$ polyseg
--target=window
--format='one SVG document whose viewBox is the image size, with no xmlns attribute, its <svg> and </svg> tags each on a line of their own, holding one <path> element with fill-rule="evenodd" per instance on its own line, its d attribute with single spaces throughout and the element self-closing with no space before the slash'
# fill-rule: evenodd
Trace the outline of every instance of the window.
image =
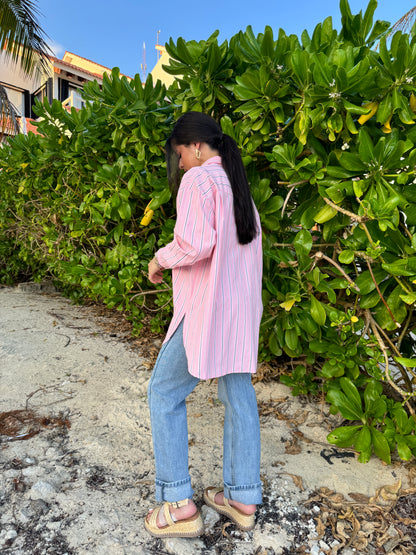
<svg viewBox="0 0 416 555">
<path fill-rule="evenodd" d="M 6 91 L 9 100 L 13 105 L 15 107 L 16 111 L 19 116 L 26 116 L 25 111 L 25 99 L 23 90 L 8 86 L 3 85 Z"/>
</svg>

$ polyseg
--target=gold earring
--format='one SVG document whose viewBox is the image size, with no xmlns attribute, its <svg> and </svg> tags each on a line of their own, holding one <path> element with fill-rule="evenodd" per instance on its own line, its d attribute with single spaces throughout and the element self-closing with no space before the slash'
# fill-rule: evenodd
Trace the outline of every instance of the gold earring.
<svg viewBox="0 0 416 555">
<path fill-rule="evenodd" d="M 201 156 L 201 152 L 197 147 L 195 150 L 195 156 L 197 160 L 199 160 Z"/>
</svg>

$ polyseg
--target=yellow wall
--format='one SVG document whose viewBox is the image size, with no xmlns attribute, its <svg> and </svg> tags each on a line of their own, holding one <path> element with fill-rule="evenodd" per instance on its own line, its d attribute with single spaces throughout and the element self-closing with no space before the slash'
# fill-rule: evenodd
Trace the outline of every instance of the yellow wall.
<svg viewBox="0 0 416 555">
<path fill-rule="evenodd" d="M 153 77 L 153 81 L 156 82 L 159 78 L 163 84 L 168 88 L 174 81 L 176 77 L 167 73 L 163 70 L 162 65 L 169 65 L 169 60 L 170 58 L 164 47 L 156 44 L 156 49 L 161 53 L 161 57 L 159 59 L 157 63 L 151 72 Z"/>
<path fill-rule="evenodd" d="M 111 73 L 111 69 L 79 56 L 70 52 L 65 52 L 65 53 L 62 59 L 63 61 L 71 64 L 79 68 L 92 73 L 98 74 L 102 76 L 104 72 Z"/>
</svg>

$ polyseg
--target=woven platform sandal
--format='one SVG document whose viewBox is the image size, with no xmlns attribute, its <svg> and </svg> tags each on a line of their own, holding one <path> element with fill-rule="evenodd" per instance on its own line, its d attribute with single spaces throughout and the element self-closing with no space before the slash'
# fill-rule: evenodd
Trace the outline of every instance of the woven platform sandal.
<svg viewBox="0 0 416 555">
<path fill-rule="evenodd" d="M 205 489 L 204 494 L 204 502 L 210 507 L 219 513 L 226 516 L 230 519 L 243 531 L 249 531 L 253 529 L 255 525 L 255 514 L 249 515 L 230 505 L 228 499 L 224 498 L 224 505 L 220 505 L 215 502 L 215 497 L 217 493 L 223 492 L 223 488 L 218 488 L 210 487 Z"/>
<path fill-rule="evenodd" d="M 184 538 L 200 536 L 204 531 L 203 521 L 198 510 L 191 518 L 174 521 L 170 513 L 169 508 L 171 506 L 175 506 L 179 508 L 178 503 L 173 503 L 165 502 L 162 506 L 155 508 L 145 519 L 145 529 L 153 536 L 159 538 L 184 537 Z M 160 527 L 157 526 L 157 517 L 162 509 L 167 525 Z"/>
</svg>

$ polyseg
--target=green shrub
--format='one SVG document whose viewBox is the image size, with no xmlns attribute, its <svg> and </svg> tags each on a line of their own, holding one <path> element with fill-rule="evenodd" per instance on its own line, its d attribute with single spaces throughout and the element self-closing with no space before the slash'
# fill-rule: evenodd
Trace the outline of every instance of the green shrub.
<svg viewBox="0 0 416 555">
<path fill-rule="evenodd" d="M 114 69 L 101 88 L 94 82 L 85 87 L 86 108 L 68 113 L 57 101 L 36 105 L 41 136 L 18 136 L 0 151 L 0 209 L 1 279 L 6 282 L 31 268 L 34 277 L 48 273 L 73 291 L 129 313 L 138 329 L 145 311 L 154 310 L 153 329 L 162 331 L 171 315 L 171 294 L 168 276 L 156 297 L 146 277 L 147 264 L 156 248 L 171 239 L 175 214 L 167 187 L 163 146 L 172 124 L 181 112 L 193 109 L 211 113 L 239 144 L 262 223 L 264 251 L 264 315 L 261 328 L 260 360 L 269 361 L 278 357 L 284 371 L 282 378 L 298 394 L 323 392 L 333 408 L 351 423 L 332 432 L 327 439 L 341 446 L 354 446 L 366 462 L 372 451 L 388 463 L 394 450 L 405 461 L 415 454 L 416 337 L 414 308 L 416 300 L 416 32 L 385 38 L 390 24 L 372 20 L 378 2 L 371 0 L 364 14 L 352 15 L 347 0 L 341 0 L 342 28 L 335 31 L 330 17 L 316 27 L 311 37 L 305 30 L 299 38 L 280 30 L 276 39 L 270 27 L 256 37 L 250 27 L 219 45 L 216 32 L 207 41 L 170 41 L 166 47 L 172 59 L 166 70 L 178 78 L 168 90 L 149 78 L 143 87 L 139 75 L 130 83 Z M 139 225 L 149 201 L 155 215 L 149 225 Z"/>
</svg>

